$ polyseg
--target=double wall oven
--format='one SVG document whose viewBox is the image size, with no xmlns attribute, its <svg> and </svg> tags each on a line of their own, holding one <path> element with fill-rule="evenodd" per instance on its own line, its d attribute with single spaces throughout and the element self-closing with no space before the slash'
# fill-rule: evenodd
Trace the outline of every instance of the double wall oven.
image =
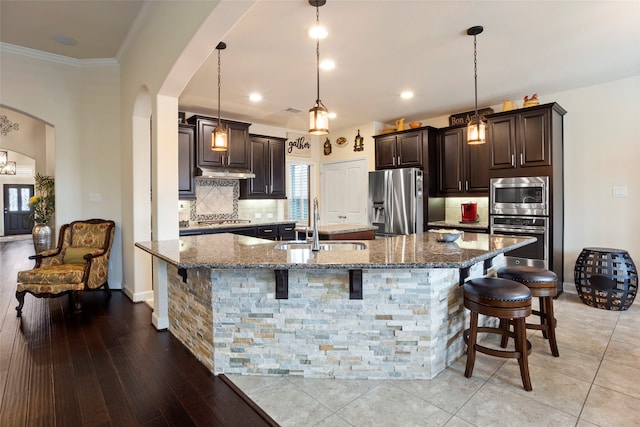
<svg viewBox="0 0 640 427">
<path fill-rule="evenodd" d="M 490 233 L 495 234 L 536 237 L 536 242 L 506 253 L 505 254 L 507 265 L 527 265 L 545 268 L 549 268 L 550 248 L 549 242 L 550 236 L 550 230 L 549 177 L 545 176 L 537 177 L 524 177 L 492 178 L 490 184 Z"/>
</svg>

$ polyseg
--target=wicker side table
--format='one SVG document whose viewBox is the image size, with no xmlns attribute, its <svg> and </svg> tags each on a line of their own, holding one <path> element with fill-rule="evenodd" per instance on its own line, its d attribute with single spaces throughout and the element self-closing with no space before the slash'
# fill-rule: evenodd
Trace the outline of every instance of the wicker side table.
<svg viewBox="0 0 640 427">
<path fill-rule="evenodd" d="M 638 274 L 634 263 L 626 250 L 607 248 L 583 248 L 577 259 L 574 270 L 574 279 L 578 293 L 583 303 L 598 308 L 619 311 L 628 309 L 634 301 L 638 286 Z"/>
</svg>

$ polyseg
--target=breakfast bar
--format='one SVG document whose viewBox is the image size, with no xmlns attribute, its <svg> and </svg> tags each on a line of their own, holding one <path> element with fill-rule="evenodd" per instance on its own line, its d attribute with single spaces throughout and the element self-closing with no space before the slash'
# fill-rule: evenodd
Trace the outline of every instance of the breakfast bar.
<svg viewBox="0 0 640 427">
<path fill-rule="evenodd" d="M 303 243 L 276 242 L 228 233 L 184 237 L 174 240 L 136 243 L 137 247 L 154 256 L 154 324 L 158 327 L 165 325 L 211 372 L 251 375 L 293 375 L 308 378 L 372 379 L 430 379 L 464 353 L 462 334 L 468 317 L 463 305 L 460 284 L 467 278 L 489 275 L 504 264 L 504 252 L 532 243 L 534 238 L 465 233 L 454 242 L 438 242 L 433 232 L 357 242 L 325 242 L 322 251 L 313 251 Z M 277 291 L 285 285 L 286 293 Z"/>
</svg>

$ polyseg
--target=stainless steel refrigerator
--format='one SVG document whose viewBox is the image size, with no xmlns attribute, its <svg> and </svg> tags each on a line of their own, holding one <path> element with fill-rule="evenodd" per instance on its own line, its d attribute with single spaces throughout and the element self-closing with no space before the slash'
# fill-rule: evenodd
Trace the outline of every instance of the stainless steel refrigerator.
<svg viewBox="0 0 640 427">
<path fill-rule="evenodd" d="M 419 233 L 423 231 L 423 174 L 421 170 L 416 168 L 402 168 L 398 169 L 381 170 L 369 172 L 369 221 L 370 225 L 377 227 L 376 235 L 383 236 Z"/>
</svg>

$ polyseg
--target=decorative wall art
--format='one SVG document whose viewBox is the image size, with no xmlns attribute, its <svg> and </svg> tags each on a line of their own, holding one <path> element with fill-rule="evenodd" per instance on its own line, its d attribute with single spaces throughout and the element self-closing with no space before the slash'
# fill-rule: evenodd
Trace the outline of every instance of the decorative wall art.
<svg viewBox="0 0 640 427">
<path fill-rule="evenodd" d="M 326 138 L 323 148 L 324 150 L 324 155 L 328 155 L 331 154 L 332 150 L 332 148 L 331 143 L 329 138 Z"/>
<path fill-rule="evenodd" d="M 0 134 L 3 136 L 7 136 L 7 134 L 11 131 L 15 130 L 15 131 L 19 130 L 19 124 L 15 123 L 8 119 L 6 115 L 2 115 L 1 117 L 0 115 Z"/>
<path fill-rule="evenodd" d="M 311 149 L 310 136 L 308 135 L 300 134 L 292 132 L 287 132 L 287 139 L 286 143 L 287 149 L 287 155 L 300 156 L 307 157 L 311 157 Z"/>
<path fill-rule="evenodd" d="M 355 137 L 354 150 L 355 151 L 363 151 L 364 149 L 363 142 L 363 138 L 360 134 L 358 128 L 357 136 Z"/>
</svg>

